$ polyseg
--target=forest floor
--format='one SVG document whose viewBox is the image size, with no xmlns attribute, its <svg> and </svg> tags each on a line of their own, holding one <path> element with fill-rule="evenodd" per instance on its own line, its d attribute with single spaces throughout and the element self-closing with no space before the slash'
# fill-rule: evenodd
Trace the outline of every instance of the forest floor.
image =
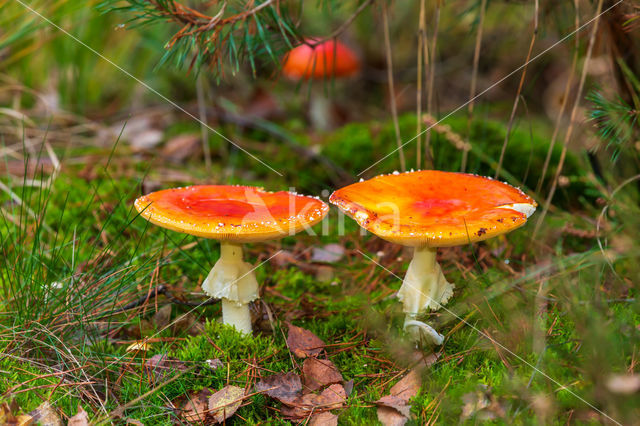
<svg viewBox="0 0 640 426">
<path fill-rule="evenodd" d="M 489 421 L 496 423 L 634 422 L 640 417 L 640 405 L 631 373 L 637 372 L 640 313 L 633 283 L 640 276 L 639 247 L 633 236 L 638 227 L 637 187 L 627 185 L 617 192 L 590 173 L 587 160 L 570 153 L 562 185 L 537 234 L 533 235 L 541 207 L 524 227 L 505 236 L 462 247 L 440 249 L 438 256 L 447 279 L 457 287 L 446 309 L 425 316 L 445 337 L 444 345 L 416 347 L 403 335 L 401 306 L 395 296 L 412 254 L 404 248 L 361 233 L 355 221 L 343 217 L 344 231 L 336 208 L 330 211 L 327 228 L 315 226 L 316 237 L 305 233 L 276 242 L 248 245 L 244 256 L 256 269 L 262 299 L 253 304 L 254 336 L 242 335 L 219 323 L 220 304 L 206 299 L 199 286 L 220 253 L 218 242 L 162 230 L 139 217 L 132 204 L 139 195 L 170 186 L 218 182 L 259 185 L 268 190 L 290 189 L 327 199 L 332 189 L 355 180 L 355 176 L 391 149 L 392 123 L 356 123 L 310 138 L 295 121 L 282 128 L 256 120 L 242 124 L 228 116 L 226 132 L 243 126 L 242 145 L 284 175 L 279 176 L 234 148 L 223 154 L 219 139 L 210 141 L 214 156 L 211 168 L 202 160 L 200 128 L 180 121 L 162 129 L 162 140 L 152 137 L 162 113 L 129 119 L 119 139 L 117 124 L 110 133 L 85 128 L 68 141 L 69 124 L 51 123 L 49 144 L 25 146 L 20 155 L 10 155 L 13 144 L 5 142 L 0 179 L 0 229 L 2 236 L 0 331 L 0 403 L 0 422 L 17 415 L 80 421 L 84 411 L 94 423 L 176 424 L 224 421 L 230 424 L 342 423 L 426 424 Z M 501 179 L 524 188 L 536 188 L 550 132 L 538 125 L 535 133 L 515 128 Z M 468 171 L 492 176 L 505 130 L 501 123 L 478 119 L 473 126 Z M 433 133 L 435 169 L 458 171 L 461 154 L 454 135 L 465 133 L 466 119 L 454 116 L 445 123 L 452 127 Z M 368 173 L 390 172 L 399 166 L 393 155 Z M 400 117 L 406 135 L 415 128 L 415 115 Z M 540 204 L 545 198 L 546 181 L 541 194 L 533 194 Z M 39 138 L 28 133 L 22 145 Z M 104 144 L 93 143 L 100 134 Z"/>
</svg>

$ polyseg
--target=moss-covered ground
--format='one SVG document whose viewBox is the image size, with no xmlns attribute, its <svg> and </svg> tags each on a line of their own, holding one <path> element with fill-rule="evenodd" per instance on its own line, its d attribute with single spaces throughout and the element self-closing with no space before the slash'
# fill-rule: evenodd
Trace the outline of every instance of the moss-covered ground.
<svg viewBox="0 0 640 426">
<path fill-rule="evenodd" d="M 218 243 L 156 228 L 137 216 L 132 201 L 143 192 L 160 187 L 216 181 L 224 170 L 205 171 L 199 160 L 179 166 L 188 177 L 171 178 L 175 166 L 149 168 L 156 158 L 132 153 L 126 145 L 103 149 L 95 148 L 96 163 L 65 167 L 53 180 L 35 170 L 36 184 L 12 185 L 14 192 L 1 191 L 0 336 L 0 401 L 13 402 L 26 413 L 49 401 L 63 419 L 76 413 L 80 402 L 95 423 L 138 421 L 148 424 L 185 423 L 179 412 L 189 396 L 204 388 L 217 390 L 230 383 L 250 390 L 258 378 L 278 372 L 300 371 L 301 361 L 292 356 L 286 344 L 287 321 L 313 332 L 327 344 L 326 353 L 353 388 L 345 407 L 337 411 L 341 424 L 364 424 L 377 422 L 375 403 L 409 369 L 434 354 L 437 359 L 422 371 L 422 387 L 411 403 L 412 424 L 489 421 L 498 424 L 601 422 L 610 417 L 622 423 L 637 421 L 640 405 L 637 394 L 623 394 L 609 384 L 614 375 L 637 371 L 640 313 L 637 290 L 639 244 L 632 238 L 638 225 L 637 191 L 629 185 L 612 197 L 589 170 L 586 160 L 570 154 L 564 173 L 568 178 L 535 239 L 531 235 L 536 221 L 506 236 L 467 246 L 440 250 L 440 260 L 447 278 L 457 286 L 448 309 L 427 316 L 446 337 L 443 347 L 413 347 L 401 333 L 402 313 L 394 296 L 409 260 L 410 252 L 361 232 L 355 223 L 332 209 L 326 223 L 315 227 L 318 236 L 303 234 L 277 242 L 247 245 L 246 257 L 256 268 L 263 301 L 254 304 L 255 336 L 243 336 L 219 323 L 220 304 L 207 302 L 198 286 L 218 256 Z M 316 156 L 302 160 L 271 133 L 258 129 L 252 136 L 261 146 L 272 167 L 284 172 L 281 178 L 242 155 L 231 155 L 232 183 L 258 184 L 275 191 L 296 182 L 296 191 L 326 196 L 335 186 L 333 171 Z M 390 123 L 354 123 L 324 135 L 321 142 L 308 140 L 302 132 L 286 134 L 300 146 L 313 151 L 353 177 L 388 152 L 393 128 Z M 509 143 L 502 179 L 527 189 L 537 186 L 549 136 L 541 124 L 534 133 L 516 127 Z M 468 171 L 493 176 L 505 129 L 491 120 L 477 120 L 472 127 Z M 276 401 L 258 393 L 246 400 L 228 424 L 287 424 Z M 461 152 L 440 132 L 432 138 L 436 169 L 458 170 Z M 156 353 L 174 357 L 184 366 L 158 378 L 151 375 L 144 364 Z M 313 249 L 334 242 L 345 248 L 341 259 L 325 265 L 309 261 Z M 445 121 L 458 134 L 465 134 L 466 119 L 454 117 Z M 378 165 L 375 171 L 391 171 L 398 167 L 396 155 Z M 400 121 L 408 134 L 415 125 L 415 116 L 406 115 Z M 610 205 L 597 234 L 594 223 L 604 205 Z M 148 350 L 130 350 L 131 343 L 147 338 Z M 223 365 L 213 369 L 206 361 L 219 359 Z M 280 249 L 287 254 L 266 261 Z M 190 126 L 175 124 L 175 134 Z"/>
</svg>

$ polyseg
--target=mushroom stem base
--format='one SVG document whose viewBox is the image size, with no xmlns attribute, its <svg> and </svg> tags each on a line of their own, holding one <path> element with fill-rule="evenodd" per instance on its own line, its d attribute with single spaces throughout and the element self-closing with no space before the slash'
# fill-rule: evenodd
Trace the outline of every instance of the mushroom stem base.
<svg viewBox="0 0 640 426">
<path fill-rule="evenodd" d="M 236 302 L 223 298 L 222 301 L 222 315 L 223 323 L 226 324 L 232 325 L 239 331 L 246 334 L 251 334 L 252 330 L 251 316 L 248 304 L 237 304 Z"/>
<path fill-rule="evenodd" d="M 419 339 L 421 335 L 426 334 L 436 344 L 442 344 L 443 337 L 427 324 L 416 320 L 417 315 L 430 309 L 436 310 L 446 303 L 453 293 L 454 286 L 446 280 L 436 259 L 437 249 L 425 247 L 426 248 L 416 248 L 402 285 L 397 295 L 403 304 L 403 310 L 406 314 L 405 327 L 415 338 Z"/>
<path fill-rule="evenodd" d="M 228 243 L 221 243 L 221 256 L 207 277 L 202 284 L 203 291 L 210 296 L 222 300 L 223 314 L 223 323 L 235 326 L 238 330 L 247 333 L 251 333 L 251 324 L 248 303 L 258 298 L 258 284 L 254 274 L 252 265 L 243 261 L 242 250 L 240 245 Z"/>
</svg>

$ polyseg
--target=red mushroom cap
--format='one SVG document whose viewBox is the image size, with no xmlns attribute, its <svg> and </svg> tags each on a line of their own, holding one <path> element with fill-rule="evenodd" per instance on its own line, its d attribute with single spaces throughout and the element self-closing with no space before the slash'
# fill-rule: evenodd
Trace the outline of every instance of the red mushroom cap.
<svg viewBox="0 0 640 426">
<path fill-rule="evenodd" d="M 378 176 L 340 189 L 331 195 L 330 201 L 351 216 L 364 228 L 386 240 L 407 246 L 424 247 L 438 247 L 455 246 L 486 239 L 505 233 L 522 226 L 535 209 L 538 203 L 518 189 L 504 183 L 476 175 L 428 170 Z"/>
<path fill-rule="evenodd" d="M 268 192 L 256 187 L 244 186 L 210 185 L 201 185 L 157 191 L 139 198 L 135 202 L 135 206 L 142 216 L 156 225 L 183 233 L 236 243 L 261 241 L 280 238 L 294 234 L 320 221 L 328 213 L 328 205 L 318 199 L 283 191 L 277 192 Z"/>
<path fill-rule="evenodd" d="M 352 75 L 358 72 L 360 68 L 360 64 L 358 59 L 354 52 L 345 45 L 335 40 L 329 40 L 311 47 L 309 44 L 302 44 L 289 51 L 285 57 L 282 71 L 285 76 L 294 79 L 320 79 L 330 77 L 344 77 Z M 315 40 L 309 39 L 308 43 L 313 44 Z"/>
</svg>

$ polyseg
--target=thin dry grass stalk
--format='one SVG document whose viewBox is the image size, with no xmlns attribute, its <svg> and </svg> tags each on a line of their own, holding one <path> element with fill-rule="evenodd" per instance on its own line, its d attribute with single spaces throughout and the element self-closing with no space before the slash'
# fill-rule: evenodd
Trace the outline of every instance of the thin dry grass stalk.
<svg viewBox="0 0 640 426">
<path fill-rule="evenodd" d="M 196 88 L 198 109 L 198 113 L 201 123 L 200 127 L 201 131 L 202 144 L 206 170 L 210 175 L 211 171 L 211 154 L 208 141 L 208 130 L 205 125 L 207 121 L 206 113 L 205 88 L 205 83 L 203 74 L 199 74 L 196 80 Z M 220 151 L 224 160 L 227 160 L 227 145 L 224 140 L 221 144 Z"/>
<path fill-rule="evenodd" d="M 436 67 L 436 53 L 438 37 L 440 16 L 440 0 L 437 0 L 435 4 L 434 29 L 431 44 L 428 54 L 430 53 L 429 59 L 430 63 L 429 76 L 429 81 L 427 105 L 427 113 L 432 114 L 433 99 Z M 431 134 L 430 129 L 427 129 L 425 140 L 425 167 L 430 169 L 433 168 L 434 163 L 430 143 Z"/>
<path fill-rule="evenodd" d="M 504 142 L 501 151 L 495 175 L 495 179 L 499 177 L 501 168 L 512 128 L 520 98 L 532 52 L 537 37 L 539 18 L 539 0 L 536 0 L 534 8 L 534 28 L 528 52 L 515 98 L 508 124 Z"/>
<path fill-rule="evenodd" d="M 475 102 L 480 54 L 481 49 L 487 0 L 482 0 L 480 7 L 478 27 L 476 35 L 476 40 L 475 44 L 472 75 L 470 87 L 468 111 L 467 134 L 467 139 L 469 139 L 471 135 L 471 123 L 472 125 Z M 461 172 L 465 172 L 468 159 L 468 150 L 464 150 L 462 155 L 461 168 Z"/>
<path fill-rule="evenodd" d="M 416 152 L 416 166 L 419 170 L 422 166 L 422 122 L 421 118 L 422 112 L 422 103 L 423 81 L 424 75 L 423 66 L 426 66 L 426 55 L 423 56 L 423 49 L 426 50 L 427 43 L 426 26 L 426 0 L 421 0 L 420 3 L 418 40 L 417 63 L 417 75 L 416 108 L 417 125 L 416 132 L 417 136 L 416 141 L 417 145 Z"/>
<path fill-rule="evenodd" d="M 600 19 L 603 4 L 603 0 L 599 0 L 594 20 L 592 31 L 589 39 L 589 43 L 584 62 L 580 80 L 576 96 L 571 113 L 569 125 L 563 141 L 563 145 L 561 154 L 550 190 L 544 204 L 542 212 L 539 216 L 531 238 L 534 240 L 540 228 L 549 209 L 551 201 L 557 188 L 558 182 L 564 163 L 566 156 L 569 140 L 570 142 L 576 123 L 577 113 L 582 95 L 589 65 L 593 51 Z"/>
<path fill-rule="evenodd" d="M 574 53 L 568 79 L 565 88 L 563 95 L 561 107 L 557 117 L 549 148 L 545 160 L 541 174 L 535 190 L 536 193 L 540 193 L 547 172 L 551 157 L 557 138 L 564 113 L 566 108 L 570 90 L 573 83 L 574 75 L 577 64 L 579 52 L 579 38 L 575 36 L 575 44 Z M 575 32 L 577 33 L 580 27 L 579 10 L 579 4 L 578 0 L 574 0 L 575 18 Z"/>
<path fill-rule="evenodd" d="M 387 67 L 387 74 L 390 98 L 390 103 L 396 138 L 400 162 L 400 167 L 403 172 L 406 171 L 406 162 L 402 144 L 399 126 L 395 91 L 393 77 L 393 67 L 391 45 L 389 32 L 388 15 L 388 11 L 386 3 L 382 1 L 382 13 L 385 48 Z"/>
</svg>

